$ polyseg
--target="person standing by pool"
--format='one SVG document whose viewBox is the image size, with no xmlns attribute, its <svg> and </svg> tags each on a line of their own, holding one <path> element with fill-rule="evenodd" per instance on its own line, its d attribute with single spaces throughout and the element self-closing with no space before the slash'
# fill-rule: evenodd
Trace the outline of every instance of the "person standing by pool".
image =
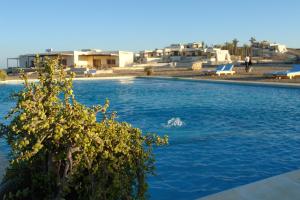
<svg viewBox="0 0 300 200">
<path fill-rule="evenodd" d="M 251 57 L 247 56 L 245 58 L 245 70 L 248 74 L 249 70 L 249 66 L 250 58 Z"/>
<path fill-rule="evenodd" d="M 249 57 L 249 62 L 248 66 L 249 64 L 248 71 L 249 72 L 253 71 L 252 70 L 252 68 L 253 62 L 252 64 L 252 59 L 253 58 Z"/>
</svg>

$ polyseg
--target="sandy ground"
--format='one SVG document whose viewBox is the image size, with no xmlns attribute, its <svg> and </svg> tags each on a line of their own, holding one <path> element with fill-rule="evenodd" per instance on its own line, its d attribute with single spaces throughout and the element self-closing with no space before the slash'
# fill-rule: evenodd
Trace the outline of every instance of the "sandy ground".
<svg viewBox="0 0 300 200">
<path fill-rule="evenodd" d="M 283 78 L 285 79 L 278 79 L 271 77 L 266 76 L 265 74 L 268 73 L 276 71 L 285 71 L 290 69 L 292 67 L 288 66 L 255 66 L 253 67 L 251 72 L 250 73 L 246 73 L 244 67 L 243 66 L 239 67 L 235 67 L 234 70 L 237 73 L 233 75 L 229 75 L 223 76 L 225 75 L 219 76 L 215 76 L 203 75 L 203 73 L 199 72 L 194 72 L 193 74 L 189 75 L 187 74 L 182 76 L 186 77 L 188 76 L 193 78 L 200 79 L 211 79 L 222 80 L 241 81 L 245 81 L 264 82 L 276 82 L 281 83 L 279 82 L 286 83 L 300 83 L 300 77 L 297 77 L 293 79 Z M 213 69 L 215 68 L 211 68 L 209 69 Z"/>
<path fill-rule="evenodd" d="M 284 71 L 290 69 L 292 65 L 275 65 L 271 66 L 253 65 L 253 69 L 250 73 L 246 73 L 243 66 L 238 66 L 234 68 L 237 74 L 224 76 L 218 76 L 204 75 L 202 71 L 205 70 L 212 70 L 216 68 L 212 67 L 205 67 L 199 71 L 192 71 L 191 69 L 181 68 L 172 68 L 174 69 L 168 68 L 154 68 L 154 72 L 153 72 L 152 76 L 173 77 L 180 77 L 200 79 L 224 80 L 237 81 L 271 82 L 284 83 L 300 83 L 300 77 L 295 78 L 291 80 L 289 79 L 277 79 L 268 77 L 263 74 L 275 71 Z M 136 76 L 145 76 L 145 72 L 142 70 L 118 70 L 111 74 L 100 74 L 95 77 L 115 77 Z M 12 76 L 8 76 L 7 80 L 17 80 L 20 78 L 16 75 Z M 28 77 L 32 79 L 37 78 L 37 74 L 32 74 Z M 79 75 L 78 78 L 83 78 L 83 75 Z"/>
<path fill-rule="evenodd" d="M 285 71 L 290 69 L 292 67 L 289 65 L 280 65 L 276 66 L 254 66 L 252 67 L 252 71 L 250 73 L 246 73 L 245 70 L 244 66 L 235 67 L 234 70 L 237 73 L 233 75 L 226 75 L 219 76 L 205 75 L 200 71 L 193 71 L 189 70 L 189 71 L 174 72 L 168 71 L 170 72 L 155 72 L 154 75 L 166 76 L 181 77 L 188 77 L 198 79 L 204 79 L 221 80 L 242 81 L 269 82 L 296 83 L 300 83 L 300 77 L 295 78 L 291 80 L 289 79 L 277 79 L 266 76 L 265 74 L 268 73 L 276 71 Z M 205 70 L 212 70 L 216 68 L 209 67 L 207 68 L 203 68 L 202 71 Z"/>
</svg>

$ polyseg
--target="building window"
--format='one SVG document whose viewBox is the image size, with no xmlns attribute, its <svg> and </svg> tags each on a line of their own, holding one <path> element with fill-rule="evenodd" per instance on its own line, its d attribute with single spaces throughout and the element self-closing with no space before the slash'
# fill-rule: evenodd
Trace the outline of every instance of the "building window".
<svg viewBox="0 0 300 200">
<path fill-rule="evenodd" d="M 68 65 L 67 64 L 67 60 L 65 59 L 61 59 L 60 64 L 64 66 Z"/>
<path fill-rule="evenodd" d="M 107 59 L 107 64 L 110 65 L 116 65 L 116 60 L 114 59 Z"/>
</svg>

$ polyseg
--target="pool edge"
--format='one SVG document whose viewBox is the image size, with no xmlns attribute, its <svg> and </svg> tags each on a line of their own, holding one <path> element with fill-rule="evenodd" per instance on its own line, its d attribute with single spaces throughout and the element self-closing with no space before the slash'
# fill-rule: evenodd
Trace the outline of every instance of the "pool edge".
<svg viewBox="0 0 300 200">
<path fill-rule="evenodd" d="M 231 80 L 201 79 L 194 78 L 178 77 L 155 76 L 111 76 L 109 77 L 89 77 L 75 78 L 72 80 L 77 81 L 81 81 L 106 80 L 110 80 L 131 79 L 161 79 L 174 80 L 193 81 L 200 82 L 215 83 L 226 84 L 247 85 L 268 86 L 274 87 L 295 88 L 300 88 L 300 84 L 298 83 L 284 83 L 272 82 L 252 81 L 241 81 Z M 23 80 L 19 80 L 15 79 L 17 80 L 10 80 L 0 81 L 0 85 L 3 84 L 20 84 L 24 82 Z M 30 82 L 36 82 L 39 80 L 37 79 L 29 79 Z"/>
<path fill-rule="evenodd" d="M 102 80 L 112 80 L 129 79 L 134 79 L 137 77 L 135 76 L 112 76 L 110 77 L 83 77 L 73 78 L 74 81 L 78 81 L 79 80 L 85 81 Z M 0 81 L 0 85 L 3 84 L 21 84 L 25 81 L 18 79 L 14 79 L 16 80 L 10 80 Z M 28 79 L 29 82 L 38 82 L 38 79 Z"/>
<path fill-rule="evenodd" d="M 159 79 L 178 80 L 190 81 L 201 82 L 214 83 L 227 84 L 244 85 L 248 85 L 267 86 L 275 87 L 294 88 L 300 88 L 300 84 L 298 83 L 286 83 L 268 82 L 264 82 L 258 81 L 260 82 L 254 81 L 244 81 L 226 80 L 221 80 L 203 79 L 190 78 L 180 77 L 173 77 L 155 76 L 138 76 L 135 78 L 150 79 Z"/>
<path fill-rule="evenodd" d="M 300 169 L 296 170 L 285 173 L 275 176 L 258 181 L 247 184 L 213 194 L 203 197 L 196 199 L 199 200 L 258 200 L 256 199 L 265 200 L 273 199 L 271 200 L 294 199 L 299 199 L 300 193 Z"/>
</svg>

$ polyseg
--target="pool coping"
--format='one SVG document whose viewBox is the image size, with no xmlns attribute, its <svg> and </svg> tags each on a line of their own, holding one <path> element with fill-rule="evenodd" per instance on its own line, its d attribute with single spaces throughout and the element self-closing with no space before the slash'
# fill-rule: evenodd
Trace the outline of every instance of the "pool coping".
<svg viewBox="0 0 300 200">
<path fill-rule="evenodd" d="M 87 77 L 73 78 L 74 81 L 80 80 L 84 81 L 101 80 L 116 80 L 127 79 L 125 80 L 130 79 L 134 79 L 137 77 L 135 76 L 112 76 L 108 77 Z M 0 84 L 19 84 L 24 83 L 24 80 L 18 79 L 14 79 L 16 80 L 10 80 L 0 81 Z M 29 82 L 38 82 L 38 79 L 28 79 Z"/>
<path fill-rule="evenodd" d="M 272 200 L 295 199 L 299 199 L 300 195 L 300 169 L 286 173 L 268 178 L 248 184 L 231 189 L 220 192 L 197 199 L 199 200 L 259 200 Z"/>
<path fill-rule="evenodd" d="M 103 80 L 111 80 L 132 79 L 140 79 L 138 78 L 147 79 L 164 79 L 173 80 L 194 81 L 201 82 L 214 83 L 227 84 L 246 85 L 267 86 L 275 87 L 294 88 L 300 88 L 300 83 L 285 83 L 273 82 L 253 81 L 248 81 L 228 80 L 207 79 L 199 79 L 191 77 L 191 78 L 182 77 L 162 76 L 110 76 L 108 77 L 87 77 L 73 78 L 74 81 L 82 80 L 82 81 Z M 6 80 L 4 81 L 0 81 L 0 85 L 3 84 L 20 84 L 24 82 L 23 80 Z M 37 79 L 28 79 L 29 82 L 36 82 L 39 80 Z"/>
<path fill-rule="evenodd" d="M 300 83 L 285 83 L 271 82 L 253 81 L 243 81 L 229 80 L 225 80 L 207 79 L 187 78 L 185 77 L 174 77 L 156 76 L 139 76 L 135 78 L 155 79 L 162 79 L 177 80 L 192 81 L 201 82 L 214 83 L 227 84 L 246 85 L 266 86 L 277 87 L 300 88 Z"/>
</svg>

